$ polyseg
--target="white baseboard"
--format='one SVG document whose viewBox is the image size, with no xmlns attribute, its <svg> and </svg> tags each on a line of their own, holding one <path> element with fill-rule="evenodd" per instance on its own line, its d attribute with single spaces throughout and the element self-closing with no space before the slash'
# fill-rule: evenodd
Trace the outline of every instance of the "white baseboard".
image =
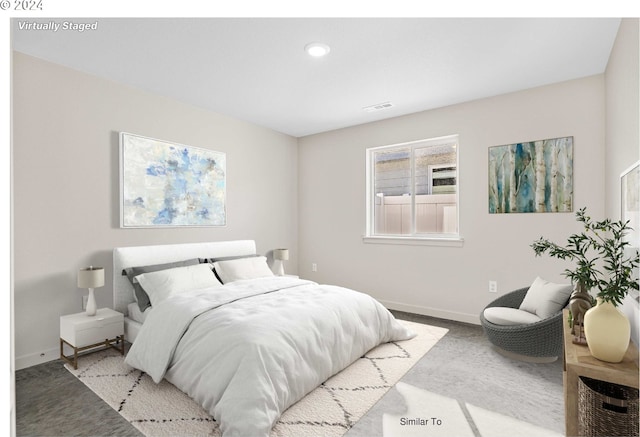
<svg viewBox="0 0 640 437">
<path fill-rule="evenodd" d="M 386 308 L 394 310 L 423 315 L 473 324 L 480 325 L 479 315 L 475 315 L 463 313 L 448 311 L 432 308 L 389 301 L 383 300 L 379 300 Z"/>
<path fill-rule="evenodd" d="M 59 348 L 55 348 L 38 353 L 24 355 L 20 357 L 16 357 L 14 363 L 14 370 L 18 370 L 22 369 L 54 360 L 59 359 L 60 355 Z"/>
</svg>

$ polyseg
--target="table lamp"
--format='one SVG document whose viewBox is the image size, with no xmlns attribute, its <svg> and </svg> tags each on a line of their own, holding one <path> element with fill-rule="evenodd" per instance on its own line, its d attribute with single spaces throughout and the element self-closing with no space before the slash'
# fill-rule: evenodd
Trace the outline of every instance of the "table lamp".
<svg viewBox="0 0 640 437">
<path fill-rule="evenodd" d="M 94 289 L 104 286 L 104 268 L 89 266 L 91 267 L 79 269 L 77 283 L 78 288 L 86 288 L 89 290 L 89 294 L 86 309 L 86 314 L 93 317 L 96 313 L 96 303 L 94 293 Z"/>
<path fill-rule="evenodd" d="M 281 276 L 285 274 L 283 265 L 283 261 L 290 259 L 289 258 L 289 253 L 288 249 L 274 249 L 274 256 L 276 271 L 276 275 Z"/>
</svg>

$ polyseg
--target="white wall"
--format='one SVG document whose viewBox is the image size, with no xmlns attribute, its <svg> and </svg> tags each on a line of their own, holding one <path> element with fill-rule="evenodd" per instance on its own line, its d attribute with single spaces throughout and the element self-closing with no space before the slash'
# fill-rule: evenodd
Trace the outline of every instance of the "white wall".
<svg viewBox="0 0 640 437">
<path fill-rule="evenodd" d="M 627 18 L 622 20 L 609 60 L 605 74 L 606 98 L 606 139 L 605 204 L 607 216 L 616 220 L 620 219 L 621 212 L 620 193 L 620 174 L 640 159 L 640 19 L 636 18 Z M 636 344 L 640 344 L 640 314 L 637 302 L 629 295 L 622 308 L 632 322 L 632 337 Z"/>
<path fill-rule="evenodd" d="M 87 292 L 76 287 L 76 275 L 79 268 L 90 265 L 106 267 L 106 286 L 95 291 L 98 307 L 112 306 L 111 268 L 113 247 L 236 239 L 256 239 L 259 253 L 266 253 L 277 247 L 289 247 L 291 256 L 285 268 L 294 273 L 297 263 L 297 139 L 257 126 L 130 88 L 15 52 L 13 59 L 13 97 L 14 293 L 14 328 L 16 369 L 58 357 L 59 315 L 81 312 L 81 296 Z M 227 153 L 227 226 L 218 228 L 119 229 L 119 168 L 118 135 L 122 131 Z"/>
<path fill-rule="evenodd" d="M 529 284 L 539 275 L 549 280 L 567 282 L 561 274 L 566 265 L 548 257 L 536 258 L 529 244 L 542 235 L 559 242 L 580 228 L 571 213 L 507 214 L 488 214 L 488 147 L 517 142 L 567 136 L 574 136 L 574 211 L 585 205 L 592 216 L 602 219 L 604 212 L 604 76 L 599 75 L 571 81 L 306 137 L 299 139 L 299 273 L 308 279 L 347 286 L 370 294 L 394 308 L 477 323 L 478 315 L 487 303 L 497 296 L 488 292 L 488 280 L 498 281 L 498 295 Z M 362 237 L 365 231 L 365 148 L 459 133 L 460 230 L 465 241 L 463 247 L 445 247 L 363 244 Z M 319 271 L 311 272 L 311 263 L 316 263 Z"/>
<path fill-rule="evenodd" d="M 619 219 L 621 210 L 620 195 L 620 173 L 640 159 L 640 73 L 639 63 L 640 53 L 639 18 L 627 18 L 622 20 L 609 60 L 605 74 L 606 98 L 606 152 L 605 205 L 607 213 L 612 218 Z"/>
</svg>

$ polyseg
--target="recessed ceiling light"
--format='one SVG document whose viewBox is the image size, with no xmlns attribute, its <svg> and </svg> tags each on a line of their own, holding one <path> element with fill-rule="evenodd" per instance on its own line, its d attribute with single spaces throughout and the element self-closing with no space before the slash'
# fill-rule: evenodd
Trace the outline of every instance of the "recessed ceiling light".
<svg viewBox="0 0 640 437">
<path fill-rule="evenodd" d="M 320 57 L 324 56 L 330 52 L 330 47 L 326 44 L 317 42 L 313 42 L 305 45 L 305 51 L 311 56 L 316 57 Z"/>
</svg>

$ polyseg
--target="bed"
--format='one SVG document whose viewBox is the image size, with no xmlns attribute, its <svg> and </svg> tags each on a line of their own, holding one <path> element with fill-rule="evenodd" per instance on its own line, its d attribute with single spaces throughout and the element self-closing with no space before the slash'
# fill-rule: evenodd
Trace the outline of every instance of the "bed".
<svg viewBox="0 0 640 437">
<path fill-rule="evenodd" d="M 114 308 L 125 314 L 125 337 L 132 345 L 125 360 L 128 364 L 145 372 L 156 382 L 166 379 L 203 406 L 217 421 L 223 436 L 266 436 L 284 411 L 331 376 L 345 368 L 378 344 L 412 338 L 414 334 L 402 325 L 378 302 L 366 294 L 340 287 L 320 284 L 294 277 L 273 275 L 266 264 L 266 258 L 257 254 L 255 242 L 251 240 L 152 246 L 114 248 Z"/>
<path fill-rule="evenodd" d="M 229 241 L 143 246 L 123 247 L 115 248 L 113 252 L 113 273 L 114 309 L 124 314 L 125 328 L 125 340 L 133 344 L 143 323 L 135 320 L 129 312 L 128 305 L 135 303 L 134 290 L 129 278 L 122 271 L 131 267 L 169 263 L 194 258 L 207 258 L 240 256 L 256 254 L 256 246 L 254 240 L 234 240 Z"/>
</svg>

